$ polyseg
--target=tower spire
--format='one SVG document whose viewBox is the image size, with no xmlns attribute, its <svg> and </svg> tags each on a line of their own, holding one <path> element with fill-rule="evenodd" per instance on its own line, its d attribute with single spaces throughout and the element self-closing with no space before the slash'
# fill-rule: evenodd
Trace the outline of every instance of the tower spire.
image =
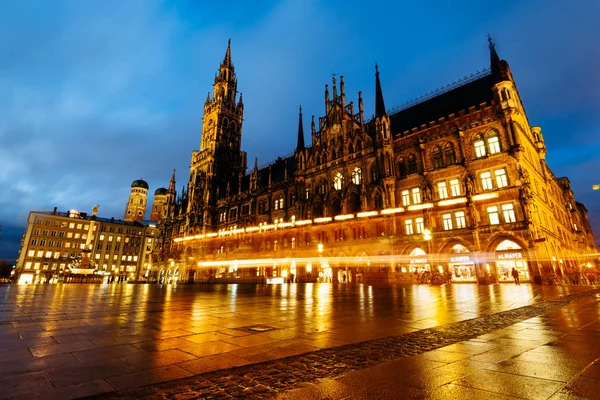
<svg viewBox="0 0 600 400">
<path fill-rule="evenodd" d="M 169 192 L 175 193 L 175 183 L 176 183 L 175 179 L 175 175 L 176 169 L 173 169 L 172 177 L 170 181 L 169 188 Z"/>
<path fill-rule="evenodd" d="M 494 76 L 497 78 L 498 82 L 508 80 L 510 80 L 508 72 L 508 66 L 506 61 L 501 60 L 495 48 L 495 44 L 492 39 L 492 38 L 488 32 L 487 40 L 488 38 L 488 45 L 490 53 L 490 66 L 493 77 Z"/>
<path fill-rule="evenodd" d="M 379 74 L 378 66 L 376 62 L 375 66 L 376 86 L 376 104 L 375 111 L 376 117 L 382 117 L 387 115 L 384 102 L 381 86 Z"/>
<path fill-rule="evenodd" d="M 229 39 L 227 48 L 223 62 L 223 65 L 230 66 L 231 64 L 231 50 L 230 46 L 231 42 L 231 39 Z"/>
<path fill-rule="evenodd" d="M 302 106 L 300 106 L 299 109 L 299 120 L 298 129 L 297 146 L 296 150 L 298 151 L 303 150 L 305 149 L 304 134 L 303 130 L 302 111 Z"/>
</svg>

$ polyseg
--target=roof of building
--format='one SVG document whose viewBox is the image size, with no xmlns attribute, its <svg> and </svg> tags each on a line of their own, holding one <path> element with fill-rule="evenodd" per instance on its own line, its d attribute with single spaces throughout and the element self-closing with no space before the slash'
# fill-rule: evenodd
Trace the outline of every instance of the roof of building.
<svg viewBox="0 0 600 400">
<path fill-rule="evenodd" d="M 159 188 L 153 193 L 156 195 L 166 195 L 168 192 L 169 191 L 165 188 Z"/>
<path fill-rule="evenodd" d="M 148 183 L 145 181 L 141 179 L 140 179 L 133 181 L 133 183 L 131 185 L 132 188 L 136 187 L 140 187 L 145 189 L 149 189 Z"/>
<path fill-rule="evenodd" d="M 488 74 L 477 79 L 458 87 L 410 107 L 394 113 L 390 116 L 391 124 L 391 128 L 394 135 L 399 135 L 414 128 L 418 128 L 422 125 L 433 121 L 437 122 L 439 118 L 444 118 L 451 114 L 458 116 L 459 111 L 466 110 L 470 107 L 474 106 L 478 106 L 482 103 L 490 103 L 493 98 L 492 87 L 496 84 L 496 79 L 492 74 Z"/>
<path fill-rule="evenodd" d="M 88 215 L 88 213 L 82 212 L 75 212 L 67 211 L 69 212 L 51 211 L 32 211 L 32 213 L 38 214 L 42 214 L 50 216 L 56 216 L 68 218 L 76 220 L 84 220 L 101 222 L 140 227 L 141 226 L 148 225 L 148 223 L 137 221 L 124 221 L 120 219 L 100 217 L 92 215 Z"/>
</svg>

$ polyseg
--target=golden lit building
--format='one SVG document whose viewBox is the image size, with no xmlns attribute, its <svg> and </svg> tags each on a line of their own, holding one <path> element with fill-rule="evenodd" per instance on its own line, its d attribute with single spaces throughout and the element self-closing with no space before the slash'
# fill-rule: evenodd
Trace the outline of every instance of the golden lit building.
<svg viewBox="0 0 600 400">
<path fill-rule="evenodd" d="M 147 195 L 149 187 L 147 183 L 144 180 L 140 179 L 134 181 L 131 185 L 131 189 L 129 199 L 127 203 L 124 218 L 125 221 L 144 220 L 147 206 Z"/>
<path fill-rule="evenodd" d="M 113 282 L 148 279 L 148 270 L 150 265 L 156 231 L 156 224 L 126 221 L 97 217 L 97 205 L 91 215 L 76 211 L 60 212 L 55 209 L 51 212 L 31 212 L 28 219 L 28 225 L 23 237 L 20 251 L 16 266 L 16 278 L 18 283 L 94 282 Z"/>
<path fill-rule="evenodd" d="M 512 282 L 511 271 L 516 268 L 522 280 L 540 283 L 561 280 L 577 281 L 594 263 L 592 255 L 597 252 L 585 207 L 576 202 L 567 178 L 555 178 L 545 161 L 546 149 L 541 128 L 530 125 L 507 61 L 500 59 L 490 39 L 490 68 L 393 110 L 386 110 L 379 70 L 375 69 L 375 116 L 365 119 L 362 95 L 359 91 L 356 104 L 347 98 L 342 77 L 325 86 L 325 116 L 310 119 L 310 145 L 305 144 L 302 111 L 299 116 L 295 153 L 260 168 L 256 160 L 252 169 L 246 174 L 246 153 L 240 149 L 244 105 L 241 96 L 237 97 L 237 81 L 229 45 L 205 104 L 200 150 L 192 153 L 189 184 L 176 196 L 174 174 L 159 229 L 156 257 L 162 270 L 182 270 L 186 280 L 259 281 L 266 278 L 295 276 L 297 281 L 378 281 L 415 282 L 424 271 L 451 273 L 454 281 Z"/>
</svg>

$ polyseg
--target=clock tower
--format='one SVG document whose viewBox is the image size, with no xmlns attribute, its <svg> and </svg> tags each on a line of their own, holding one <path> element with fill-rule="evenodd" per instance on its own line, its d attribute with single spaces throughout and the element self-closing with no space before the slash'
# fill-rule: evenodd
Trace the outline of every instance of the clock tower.
<svg viewBox="0 0 600 400">
<path fill-rule="evenodd" d="M 237 81 L 231 57 L 231 48 L 229 40 L 225 56 L 215 77 L 212 96 L 208 93 L 204 107 L 204 112 L 200 150 L 193 152 L 190 167 L 189 195 L 187 227 L 189 233 L 198 233 L 207 229 L 211 231 L 215 221 L 212 220 L 216 214 L 216 203 L 219 197 L 224 196 L 228 190 L 236 190 L 239 182 L 239 177 L 244 174 L 246 167 L 246 153 L 241 151 L 241 135 L 243 116 L 243 108 L 242 95 L 237 98 Z"/>
</svg>

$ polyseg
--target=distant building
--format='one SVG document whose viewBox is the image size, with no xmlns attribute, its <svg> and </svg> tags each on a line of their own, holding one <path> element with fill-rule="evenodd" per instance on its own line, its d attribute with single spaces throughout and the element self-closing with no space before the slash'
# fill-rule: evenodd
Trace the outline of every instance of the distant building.
<svg viewBox="0 0 600 400">
<path fill-rule="evenodd" d="M 297 281 L 325 281 L 364 280 L 411 282 L 423 271 L 449 271 L 456 281 L 510 282 L 512 268 L 517 269 L 522 279 L 543 282 L 553 279 L 577 279 L 596 263 L 589 255 L 597 252 L 586 209 L 576 201 L 567 178 L 556 178 L 546 163 L 546 147 L 540 127 L 530 125 L 508 63 L 500 58 L 490 39 L 490 68 L 397 109 L 386 110 L 379 70 L 375 70 L 375 116 L 365 119 L 361 92 L 357 103 L 347 100 L 343 77 L 324 88 L 325 116 L 310 120 L 310 144 L 305 143 L 302 111 L 299 117 L 295 152 L 261 168 L 256 161 L 247 174 L 247 154 L 240 149 L 244 107 L 241 94 L 237 98 L 237 82 L 229 44 L 205 104 L 200 149 L 192 152 L 189 182 L 177 196 L 173 174 L 159 227 L 156 255 L 161 275 L 181 270 L 185 280 L 253 280 L 294 274 Z M 277 258 L 243 268 L 238 268 L 239 260 Z M 223 262 L 208 267 L 206 261 Z"/>
<path fill-rule="evenodd" d="M 135 180 L 131 185 L 131 190 L 128 202 L 125 211 L 124 220 L 130 222 L 137 220 L 144 221 L 147 207 L 147 195 L 149 187 L 147 183 L 141 179 L 139 180 Z"/>
<path fill-rule="evenodd" d="M 66 212 L 31 212 L 28 219 L 28 225 L 23 237 L 20 251 L 16 266 L 16 278 L 19 283 L 75 282 L 115 282 L 133 280 L 151 280 L 152 253 L 156 234 L 156 224 L 145 221 L 135 221 L 131 222 L 98 217 L 96 207 L 92 216 L 73 210 Z"/>
</svg>

